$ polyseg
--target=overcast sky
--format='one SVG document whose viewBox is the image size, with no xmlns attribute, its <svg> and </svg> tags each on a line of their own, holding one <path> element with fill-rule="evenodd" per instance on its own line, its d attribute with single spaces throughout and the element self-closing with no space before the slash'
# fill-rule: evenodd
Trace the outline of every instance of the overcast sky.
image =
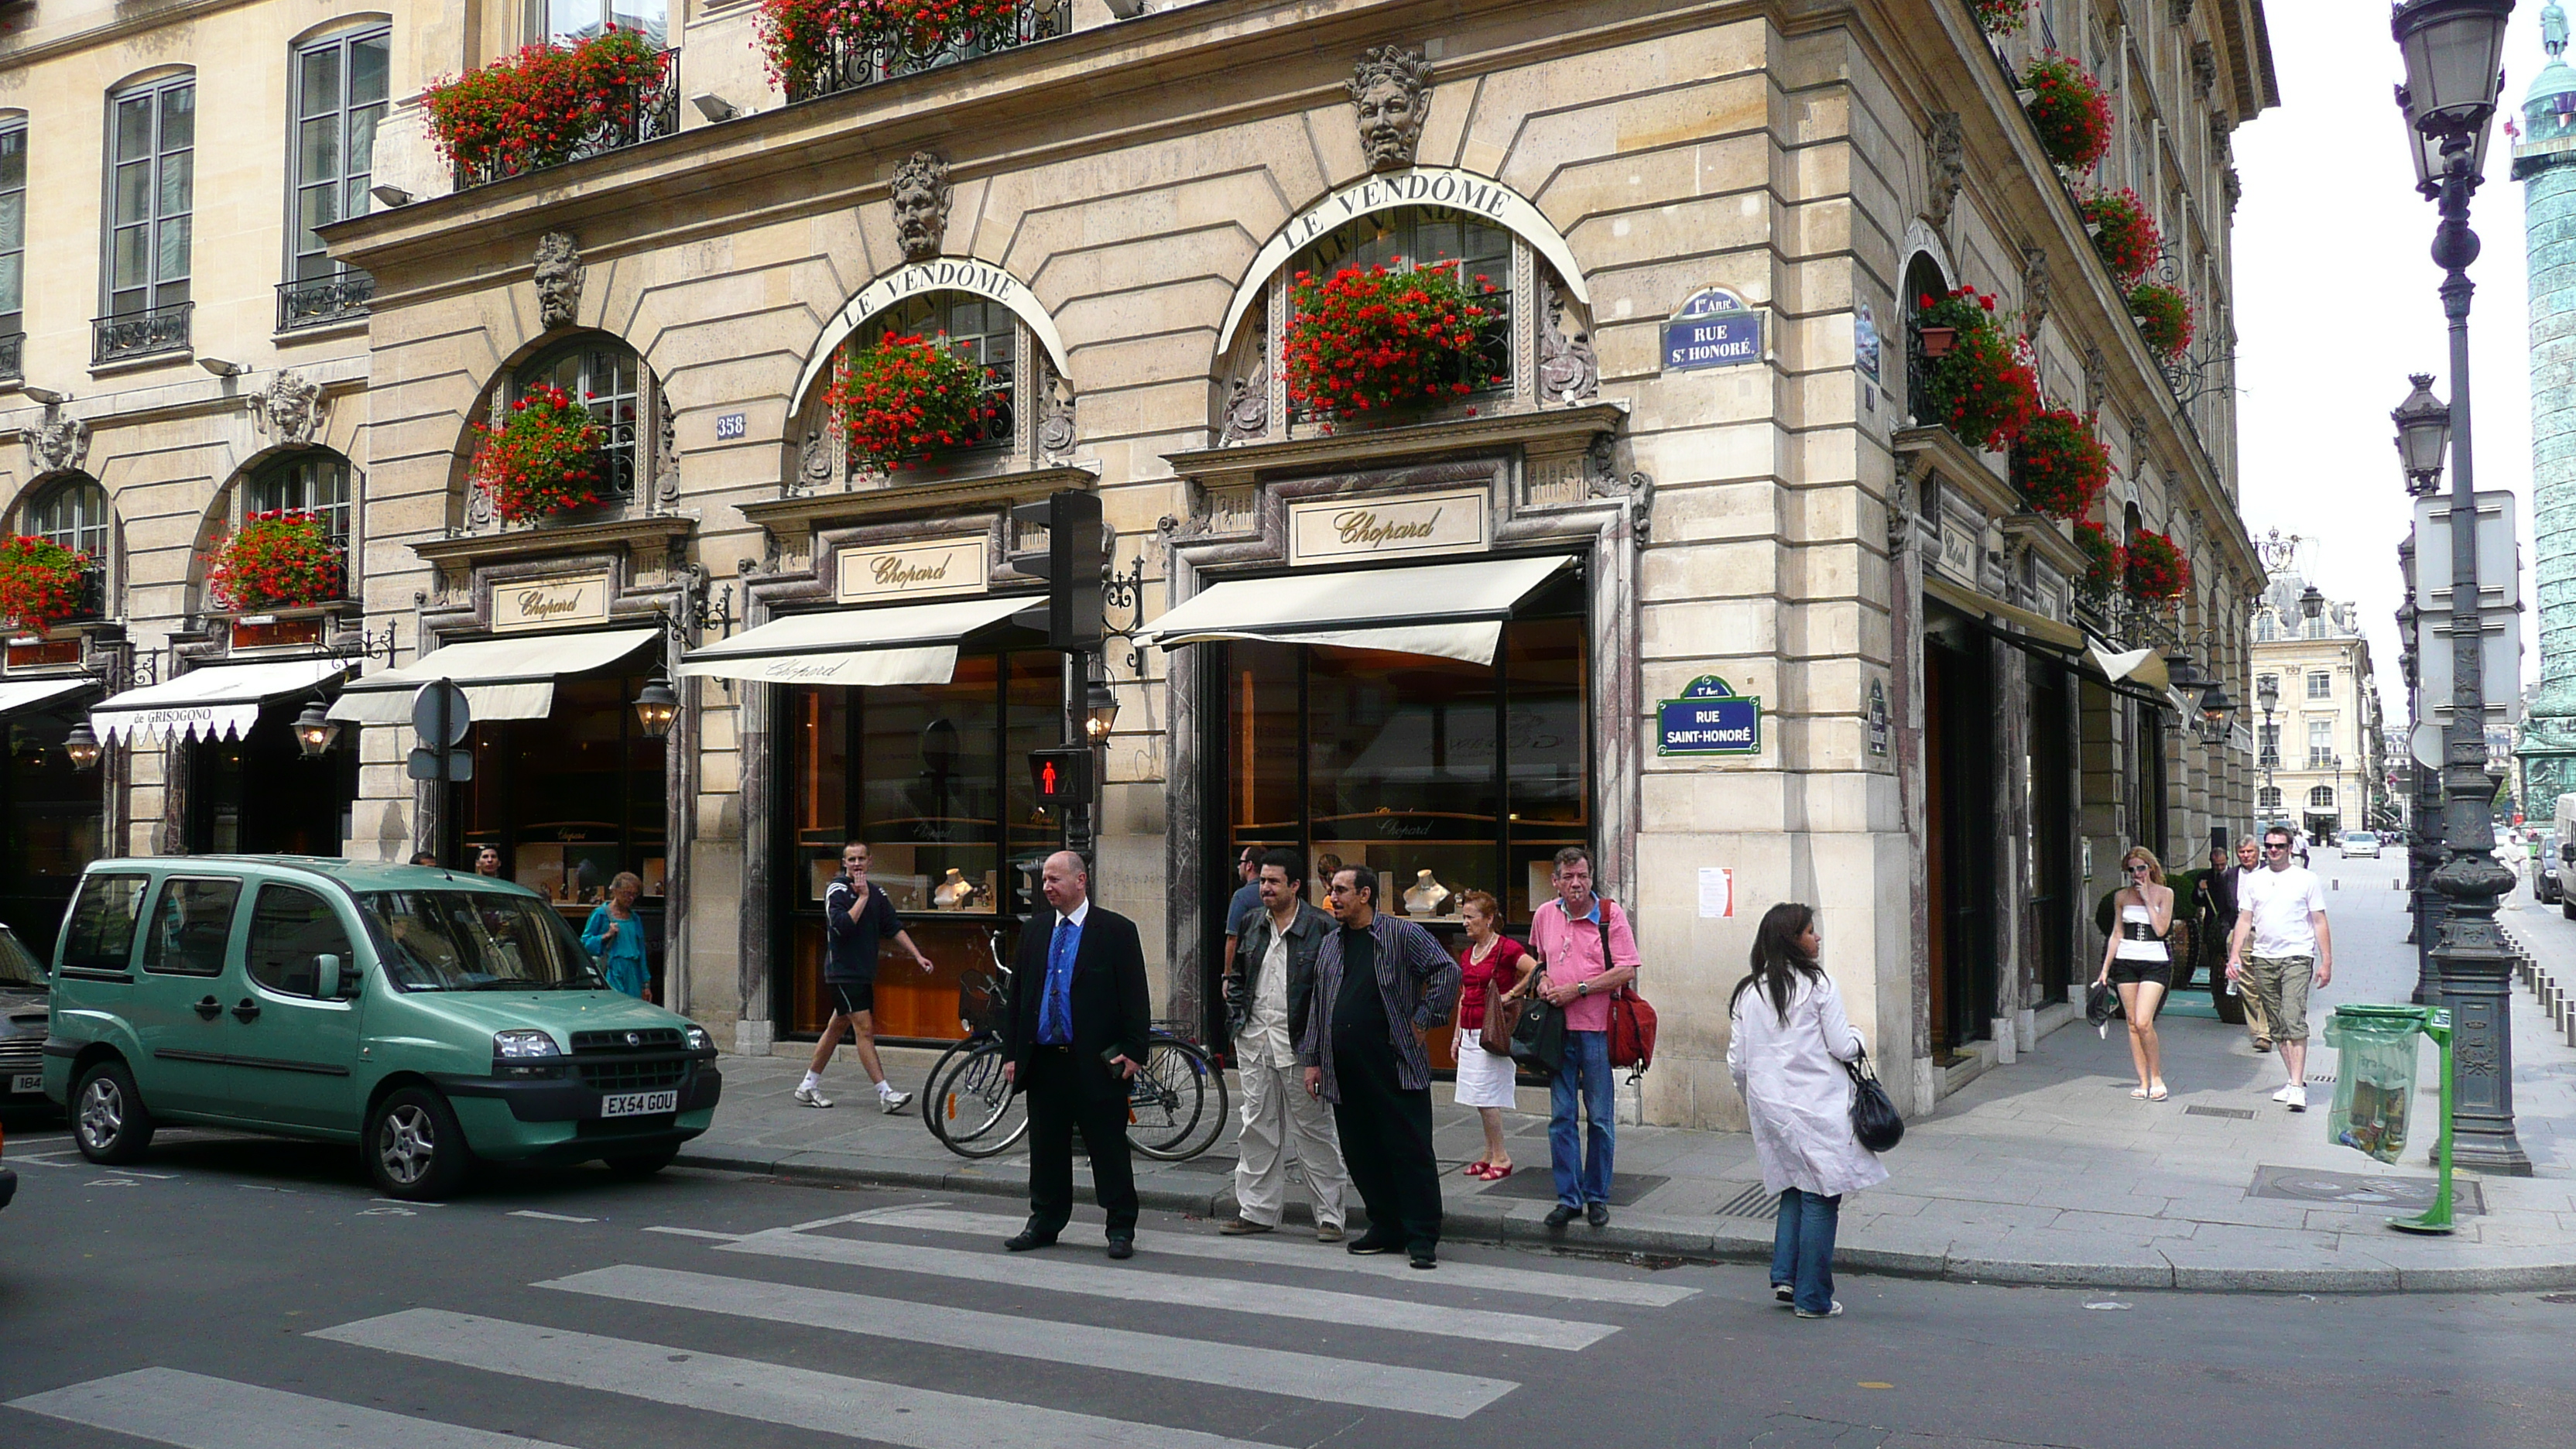
<svg viewBox="0 0 2576 1449">
<path fill-rule="evenodd" d="M 2445 324 L 2436 290 L 2442 275 L 2428 258 L 2435 208 L 2417 196 L 2392 86 L 2403 76 L 2385 5 L 2336 0 L 2265 0 L 2282 104 L 2233 133 L 2244 196 L 2235 220 L 2243 516 L 2257 540 L 2272 530 L 2301 537 L 2299 568 L 2330 597 L 2359 603 L 2392 723 L 2404 716 L 2394 612 L 2402 598 L 2395 551 L 2411 520 L 2387 414 L 2407 395 L 2409 371 L 2434 372 L 2436 395 L 2450 397 Z M 2537 642 L 2531 614 L 2528 321 L 2522 186 L 2510 180 L 2510 144 L 2499 122 L 2472 221 L 2484 244 L 2470 326 L 2478 487 L 2514 491 L 2523 535 L 2524 674 L 2537 677 Z M 2538 0 L 2519 0 L 2508 41 L 2504 101 L 2515 110 L 2541 64 Z"/>
</svg>

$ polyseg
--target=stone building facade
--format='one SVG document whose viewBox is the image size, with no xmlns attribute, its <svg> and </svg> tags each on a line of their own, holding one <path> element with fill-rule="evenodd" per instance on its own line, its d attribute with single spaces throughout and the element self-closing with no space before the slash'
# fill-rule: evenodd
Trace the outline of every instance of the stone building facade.
<svg viewBox="0 0 2576 1449">
<path fill-rule="evenodd" d="M 2258 699 L 2269 680 L 2280 702 L 2270 723 L 2255 714 L 2260 780 L 2256 790 L 2255 814 L 2262 823 L 2289 823 L 2317 842 L 2329 842 L 2344 831 L 2377 827 L 2387 813 L 2389 750 L 2382 698 L 2368 642 L 2352 602 L 2328 601 L 2315 619 L 2302 618 L 2298 599 L 2306 584 L 2298 573 L 2277 571 L 2254 620 L 2254 667 Z"/>
<path fill-rule="evenodd" d="M 2248 698 L 2246 619 L 2263 583 L 2235 507 L 2227 130 L 2276 101 L 2259 3 L 2038 4 L 2027 34 L 1991 42 L 1955 0 L 1881 7 L 1437 6 L 1212 0 L 1128 17 L 1076 0 L 1024 15 L 1024 43 L 890 67 L 855 64 L 791 103 L 754 51 L 752 6 L 669 16 L 678 77 L 634 142 L 523 177 L 458 177 L 426 145 L 421 88 L 519 44 L 520 6 L 397 14 L 374 180 L 403 202 L 324 229 L 332 262 L 372 279 L 366 330 L 324 383 L 328 436 L 355 466 L 357 603 L 391 661 L 320 651 L 355 778 L 342 849 L 380 857 L 501 849 L 509 872 L 575 907 L 620 868 L 645 878 L 664 999 L 758 1051 L 814 1027 L 814 899 L 843 836 L 865 837 L 938 973 L 879 988 L 887 1031 L 953 1037 L 959 973 L 1010 943 L 1021 864 L 1060 837 L 1019 760 L 1066 732 L 1064 664 L 1023 621 L 1012 507 L 1068 488 L 1097 494 L 1114 531 L 1098 893 L 1145 925 L 1160 1014 L 1205 1032 L 1235 848 L 1272 843 L 1371 864 L 1440 932 L 1471 887 L 1525 922 L 1558 847 L 1582 843 L 1638 924 L 1663 1042 L 1630 1109 L 1658 1123 L 1739 1122 L 1723 1065 L 1727 998 L 1762 910 L 1784 898 L 1816 902 L 1834 971 L 1903 1108 L 1918 1110 L 2061 1020 L 2094 894 L 2130 840 L 2176 854 L 2251 818 L 2250 734 L 2201 729 L 2182 658 Z M 2003 298 L 2051 399 L 2095 416 L 2116 470 L 2100 521 L 2177 538 L 2194 582 L 2169 610 L 2081 598 L 2072 534 L 2021 505 L 2004 464 L 1912 416 L 1916 298 L 1958 284 Z M 1285 388 L 1296 273 L 1438 255 L 1467 262 L 1505 318 L 1476 396 L 1386 425 L 1324 428 Z M 2014 94 L 2016 67 L 2051 43 L 2111 82 L 2118 132 L 2102 176 L 2156 208 L 2205 340 L 2170 369 L 2147 352 Z M 995 416 L 972 445 L 926 465 L 856 468 L 824 397 L 845 344 L 941 330 L 993 371 Z M 602 505 L 537 525 L 505 524 L 467 482 L 477 432 L 541 381 L 586 394 L 614 429 Z M 250 439 L 160 503 L 141 473 L 106 480 L 157 560 L 118 619 L 143 647 L 204 642 L 186 571 Z M 444 675 L 473 701 L 472 783 L 410 779 L 409 690 Z M 109 753 L 130 848 L 185 849 L 165 746 L 131 735 Z M 1759 724 L 1715 754 L 1675 728 L 1716 698 Z M 199 381 L 206 430 L 248 417 L 240 391 Z M 664 684 L 680 701 L 666 737 L 642 729 L 632 703 Z M 1668 349 L 1668 332 L 1727 339 L 1720 356 Z"/>
</svg>

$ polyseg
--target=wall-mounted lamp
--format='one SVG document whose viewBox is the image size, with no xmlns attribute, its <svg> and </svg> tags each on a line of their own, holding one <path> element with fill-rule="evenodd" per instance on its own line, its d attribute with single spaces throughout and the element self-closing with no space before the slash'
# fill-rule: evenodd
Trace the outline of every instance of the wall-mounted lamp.
<svg viewBox="0 0 2576 1449">
<path fill-rule="evenodd" d="M 369 187 L 369 194 L 378 204 L 388 207 L 399 207 L 409 204 L 413 199 L 411 193 L 400 187 L 387 183 L 381 183 Z"/>
<path fill-rule="evenodd" d="M 219 378 L 230 378 L 239 376 L 249 370 L 246 366 L 223 358 L 210 356 L 201 356 L 196 359 L 197 363 L 202 369 Z"/>
<path fill-rule="evenodd" d="M 42 405 L 49 406 L 56 406 L 70 400 L 71 394 L 32 385 L 22 384 L 19 390 L 23 396 Z"/>
<path fill-rule="evenodd" d="M 103 751 L 102 745 L 86 720 L 75 721 L 64 740 L 65 753 L 76 771 L 85 772 L 98 767 Z"/>
<path fill-rule="evenodd" d="M 691 97 L 691 104 L 710 122 L 720 122 L 734 118 L 738 113 L 737 108 L 722 97 L 711 92 L 703 92 Z"/>
<path fill-rule="evenodd" d="M 669 734 L 679 710 L 679 701 L 667 681 L 657 673 L 639 692 L 632 705 L 641 726 L 647 735 L 654 738 L 664 738 Z"/>
</svg>

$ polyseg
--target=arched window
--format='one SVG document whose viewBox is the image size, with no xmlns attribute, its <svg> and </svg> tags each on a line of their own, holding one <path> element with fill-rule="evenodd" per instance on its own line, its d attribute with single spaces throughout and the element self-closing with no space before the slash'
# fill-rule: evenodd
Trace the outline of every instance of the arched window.
<svg viewBox="0 0 2576 1449">
<path fill-rule="evenodd" d="M 2259 788 L 2257 806 L 2258 810 L 2266 814 L 2276 814 L 2282 809 L 2283 793 L 2278 786 L 2268 786 Z"/>
<path fill-rule="evenodd" d="M 1923 299 L 1930 298 L 1937 302 L 1950 291 L 1950 284 L 1940 265 L 1929 252 L 1917 252 L 1907 264 L 1900 304 L 1906 323 L 1905 332 L 1909 410 L 1923 394 L 1925 365 L 1916 334 L 1918 315 L 1923 309 Z"/>
<path fill-rule="evenodd" d="M 2332 809 L 2335 804 L 2335 791 L 2332 786 L 2318 785 L 2309 790 L 2308 804 L 2311 809 Z"/>
<path fill-rule="evenodd" d="M 347 460 L 335 452 L 315 449 L 280 456 L 263 466 L 247 481 L 243 505 L 245 514 L 278 511 L 310 512 L 321 516 L 333 541 L 345 544 L 349 538 L 351 511 L 350 469 Z"/>
<path fill-rule="evenodd" d="M 860 351 L 891 336 L 945 337 L 953 350 L 990 371 L 986 401 L 998 414 L 984 425 L 969 447 L 1008 447 L 1016 439 L 1019 322 L 1004 304 L 970 293 L 949 291 L 923 293 L 874 316 L 849 345 Z"/>
<path fill-rule="evenodd" d="M 515 374 L 503 406 L 540 384 L 552 384 L 586 407 L 604 437 L 597 471 L 603 496 L 613 502 L 634 498 L 639 476 L 651 477 L 651 437 L 645 413 L 652 382 L 633 350 L 614 338 L 594 334 L 545 352 Z"/>
<path fill-rule="evenodd" d="M 1292 258 L 1285 269 L 1291 282 L 1300 271 L 1313 274 L 1318 280 L 1344 269 L 1383 266 L 1397 273 L 1455 260 L 1462 285 L 1472 292 L 1482 285 L 1494 289 L 1479 301 L 1492 315 L 1481 340 L 1489 391 L 1509 388 L 1513 381 L 1514 326 L 1511 314 L 1512 276 L 1516 238 L 1510 231 L 1483 221 L 1471 213 L 1443 207 L 1411 207 L 1365 215 L 1330 232 Z"/>
<path fill-rule="evenodd" d="M 100 485 L 85 476 L 76 475 L 54 485 L 27 506 L 20 531 L 38 536 L 105 563 L 112 535 L 108 500 Z"/>
</svg>

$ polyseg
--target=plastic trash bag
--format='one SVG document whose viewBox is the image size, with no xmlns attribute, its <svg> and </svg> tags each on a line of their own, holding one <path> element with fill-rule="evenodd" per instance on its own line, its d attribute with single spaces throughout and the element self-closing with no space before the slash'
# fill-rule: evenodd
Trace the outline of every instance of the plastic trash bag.
<svg viewBox="0 0 2576 1449">
<path fill-rule="evenodd" d="M 2402 1010 L 2381 1016 L 2344 1007 L 2326 1021 L 2325 1042 L 2338 1052 L 2337 1082 L 2327 1125 L 2328 1141 L 2361 1151 L 2382 1162 L 2396 1164 L 2406 1145 L 2416 1084 L 2417 1046 L 2421 1031 L 2420 1015 Z"/>
</svg>

